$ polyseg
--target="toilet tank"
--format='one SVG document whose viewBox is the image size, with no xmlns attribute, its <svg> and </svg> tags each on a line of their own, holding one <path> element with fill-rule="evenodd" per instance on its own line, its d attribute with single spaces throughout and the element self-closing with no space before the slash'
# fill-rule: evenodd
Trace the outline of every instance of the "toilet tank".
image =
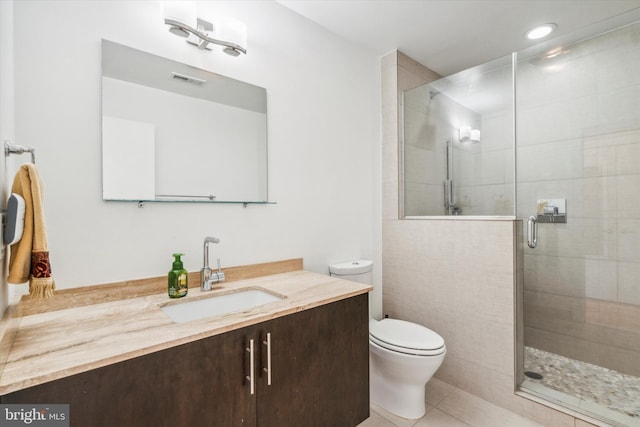
<svg viewBox="0 0 640 427">
<path fill-rule="evenodd" d="M 329 265 L 329 271 L 331 276 L 338 277 L 347 280 L 359 282 L 365 284 L 371 285 L 372 281 L 372 260 L 355 260 L 346 262 Z"/>
</svg>

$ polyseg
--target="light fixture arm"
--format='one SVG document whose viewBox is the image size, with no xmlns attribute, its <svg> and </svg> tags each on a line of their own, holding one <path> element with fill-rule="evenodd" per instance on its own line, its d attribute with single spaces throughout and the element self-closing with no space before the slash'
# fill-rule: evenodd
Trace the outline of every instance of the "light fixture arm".
<svg viewBox="0 0 640 427">
<path fill-rule="evenodd" d="M 169 18 L 165 18 L 164 23 L 171 26 L 176 27 L 194 35 L 200 39 L 200 43 L 198 45 L 199 49 L 205 49 L 209 43 L 224 46 L 226 47 L 225 52 L 232 54 L 236 56 L 240 53 L 246 54 L 246 49 L 239 45 L 234 43 L 216 39 L 208 36 L 207 35 L 180 21 Z"/>
</svg>

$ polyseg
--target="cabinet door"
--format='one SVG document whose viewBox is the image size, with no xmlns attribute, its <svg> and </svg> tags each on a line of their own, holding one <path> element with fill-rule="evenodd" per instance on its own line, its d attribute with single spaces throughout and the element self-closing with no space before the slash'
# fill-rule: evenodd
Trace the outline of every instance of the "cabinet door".
<svg viewBox="0 0 640 427">
<path fill-rule="evenodd" d="M 2 397 L 2 403 L 69 403 L 71 426 L 84 427 L 143 426 L 156 427 L 255 426 L 256 397 L 250 394 L 245 377 L 248 373 L 249 356 L 244 347 L 250 338 L 247 330 L 242 329 L 154 353 L 18 391 Z"/>
<path fill-rule="evenodd" d="M 369 416 L 368 296 L 365 294 L 276 319 L 256 326 L 262 342 L 267 332 L 271 332 L 271 353 L 272 385 L 267 385 L 265 368 L 266 362 L 266 352 L 263 345 L 261 353 L 257 422 L 260 427 L 306 426 L 354 427 Z"/>
</svg>

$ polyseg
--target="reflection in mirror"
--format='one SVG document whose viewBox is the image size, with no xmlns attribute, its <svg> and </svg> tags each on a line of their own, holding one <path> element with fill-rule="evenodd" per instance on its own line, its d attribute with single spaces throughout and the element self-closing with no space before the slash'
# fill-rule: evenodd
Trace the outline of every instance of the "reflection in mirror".
<svg viewBox="0 0 640 427">
<path fill-rule="evenodd" d="M 268 201 L 267 190 L 267 107 L 265 89 L 111 42 L 102 40 L 102 106 L 103 200 L 251 202 L 263 203 Z"/>
<path fill-rule="evenodd" d="M 403 92 L 403 199 L 404 217 L 463 215 L 468 216 L 515 216 L 514 177 L 513 99 L 512 58 L 508 56 Z"/>
</svg>

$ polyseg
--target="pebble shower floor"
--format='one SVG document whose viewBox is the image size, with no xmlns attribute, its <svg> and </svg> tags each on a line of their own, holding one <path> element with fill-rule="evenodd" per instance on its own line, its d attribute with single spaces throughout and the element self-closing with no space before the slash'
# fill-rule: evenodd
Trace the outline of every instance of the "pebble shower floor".
<svg viewBox="0 0 640 427">
<path fill-rule="evenodd" d="M 536 372 L 544 377 L 538 380 L 532 380 L 554 390 L 586 400 L 594 402 L 609 409 L 640 420 L 640 378 L 615 371 L 595 365 L 571 359 L 551 353 L 525 346 L 525 372 Z"/>
</svg>

